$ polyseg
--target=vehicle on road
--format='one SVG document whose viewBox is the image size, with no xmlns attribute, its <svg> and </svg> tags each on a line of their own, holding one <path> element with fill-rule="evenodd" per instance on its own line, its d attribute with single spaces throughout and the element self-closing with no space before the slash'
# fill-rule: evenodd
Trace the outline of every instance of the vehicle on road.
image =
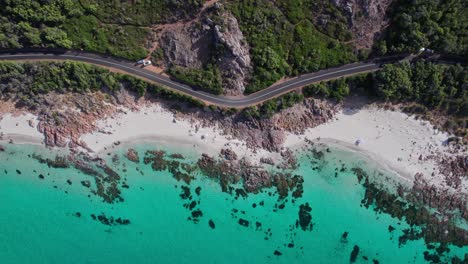
<svg viewBox="0 0 468 264">
<path fill-rule="evenodd" d="M 142 65 L 144 67 L 152 64 L 153 63 L 149 60 L 144 59 L 137 61 L 135 65 Z"/>
</svg>

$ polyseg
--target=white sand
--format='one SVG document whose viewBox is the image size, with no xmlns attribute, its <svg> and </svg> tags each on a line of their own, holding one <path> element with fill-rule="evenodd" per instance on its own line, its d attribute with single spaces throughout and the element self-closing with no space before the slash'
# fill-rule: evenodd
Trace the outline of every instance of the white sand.
<svg viewBox="0 0 468 264">
<path fill-rule="evenodd" d="M 294 135 L 289 135 L 285 144 L 286 147 L 291 147 L 301 143 L 306 138 L 312 140 L 317 138 L 337 140 L 346 143 L 343 145 L 351 145 L 353 150 L 357 149 L 378 161 L 382 161 L 386 163 L 390 169 L 397 171 L 399 175 L 412 179 L 417 172 L 422 172 L 426 177 L 431 175 L 435 167 L 434 161 L 419 161 L 419 155 L 425 157 L 429 155 L 434 151 L 443 151 L 447 147 L 442 146 L 442 142 L 447 139 L 448 135 L 434 130 L 427 121 L 419 121 L 403 113 L 371 108 L 358 110 L 355 113 L 350 110 L 345 110 L 338 114 L 334 120 L 306 131 L 305 135 L 300 136 Z M 363 142 L 358 146 L 354 145 L 359 138 Z"/>
<path fill-rule="evenodd" d="M 99 132 L 95 132 L 83 135 L 81 138 L 88 146 L 93 151 L 98 153 L 103 151 L 108 147 L 118 141 L 123 142 L 136 140 L 153 141 L 163 142 L 172 146 L 179 145 L 185 145 L 211 155 L 217 155 L 222 148 L 231 148 L 237 153 L 239 157 L 246 157 L 253 161 L 257 161 L 261 156 L 275 156 L 279 154 L 270 153 L 264 150 L 257 151 L 257 156 L 252 150 L 247 148 L 245 143 L 236 139 L 232 139 L 223 135 L 215 128 L 202 128 L 196 129 L 195 124 L 191 124 L 188 120 L 181 120 L 174 117 L 174 114 L 163 109 L 158 104 L 150 107 L 145 107 L 136 112 L 129 111 L 112 118 L 106 119 L 98 122 Z"/>
<path fill-rule="evenodd" d="M 36 115 L 28 113 L 23 115 L 14 116 L 10 114 L 5 114 L 2 116 L 0 116 L 0 141 L 9 141 L 11 140 L 15 143 L 27 143 L 40 144 L 43 142 L 44 136 L 37 129 L 38 120 Z M 34 127 L 29 126 L 29 120 L 32 120 Z"/>
<path fill-rule="evenodd" d="M 288 135 L 284 146 L 293 148 L 303 143 L 305 138 L 312 140 L 318 138 L 331 140 L 350 149 L 363 153 L 380 163 L 384 163 L 388 168 L 411 181 L 416 172 L 423 172 L 429 179 L 436 166 L 433 161 L 418 160 L 421 154 L 424 158 L 430 154 L 446 150 L 442 143 L 449 135 L 434 130 L 428 122 L 416 120 L 402 113 L 376 109 L 362 109 L 353 114 L 350 110 L 338 113 L 334 120 L 320 126 L 307 130 L 305 135 Z M 246 147 L 244 142 L 225 136 L 216 128 L 197 128 L 187 120 L 176 119 L 172 113 L 162 109 L 158 104 L 150 107 L 146 107 L 136 112 L 130 112 L 102 120 L 98 122 L 99 131 L 81 136 L 91 150 L 97 153 L 102 152 L 117 141 L 124 142 L 136 140 L 155 141 L 163 142 L 172 146 L 179 145 L 189 146 L 201 152 L 217 155 L 222 148 L 231 148 L 241 157 L 246 157 L 253 161 L 258 161 L 260 157 L 268 156 L 278 158 L 279 154 L 260 150 L 255 153 Z M 4 140 L 14 139 L 16 143 L 32 141 L 39 142 L 43 141 L 43 136 L 36 129 L 29 126 L 28 121 L 32 119 L 37 124 L 37 118 L 31 114 L 15 116 L 6 113 L 0 121 L 0 130 L 4 135 Z M 433 183 L 441 182 L 441 177 L 433 177 Z M 363 140 L 359 146 L 353 146 L 358 139 Z"/>
</svg>

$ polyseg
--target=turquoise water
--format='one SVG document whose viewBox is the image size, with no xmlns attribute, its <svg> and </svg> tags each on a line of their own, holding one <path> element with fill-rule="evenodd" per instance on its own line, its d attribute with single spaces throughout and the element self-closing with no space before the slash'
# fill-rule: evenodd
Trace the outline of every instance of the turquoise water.
<svg viewBox="0 0 468 264">
<path fill-rule="evenodd" d="M 320 172 L 314 171 L 309 159 L 302 157 L 299 168 L 293 172 L 304 177 L 304 195 L 293 203 L 289 198 L 284 209 L 274 210 L 279 198 L 264 192 L 237 199 L 230 195 L 222 192 L 218 183 L 205 177 L 198 177 L 189 184 L 193 200 L 204 215 L 197 222 L 188 220 L 192 212 L 183 206 L 189 201 L 180 198 L 183 183 L 175 180 L 169 172 L 154 172 L 149 165 L 135 164 L 120 156 L 120 163 L 111 167 L 124 177 L 129 188 L 122 191 L 123 202 L 111 204 L 105 203 L 79 182 L 93 178 L 74 169 L 52 169 L 27 156 L 33 153 L 52 153 L 36 146 L 18 145 L 7 145 L 7 151 L 0 154 L 0 263 L 278 263 L 348 263 L 354 246 L 360 247 L 355 263 L 370 263 L 374 260 L 380 263 L 425 263 L 423 252 L 427 250 L 422 239 L 398 246 L 398 235 L 409 226 L 405 222 L 360 206 L 365 191 L 351 172 L 339 172 L 335 178 L 336 159 L 344 160 L 348 167 L 360 159 L 348 153 L 340 153 L 337 158 L 329 157 Z M 300 205 L 306 203 L 310 204 L 313 227 L 310 232 L 295 227 Z M 108 217 L 129 219 L 130 225 L 105 225 L 91 217 L 103 214 Z M 447 257 L 458 255 L 461 259 L 467 248 L 452 247 Z M 141 157 L 145 149 L 161 149 L 163 146 L 145 144 L 136 147 Z M 184 155 L 195 160 L 195 153 L 186 150 Z M 239 218 L 249 221 L 248 228 L 239 224 Z M 113 152 L 121 156 L 125 151 L 121 149 Z M 201 187 L 200 196 L 195 193 L 196 187 Z M 210 219 L 215 224 L 214 230 L 209 224 Z M 389 225 L 397 229 L 389 233 Z M 111 156 L 107 156 L 108 163 L 112 165 Z M 368 172 L 373 174 L 375 169 L 368 168 Z M 346 240 L 341 236 L 347 231 Z M 262 224 L 257 229 L 255 222 Z M 38 178 L 41 173 L 45 179 Z"/>
</svg>

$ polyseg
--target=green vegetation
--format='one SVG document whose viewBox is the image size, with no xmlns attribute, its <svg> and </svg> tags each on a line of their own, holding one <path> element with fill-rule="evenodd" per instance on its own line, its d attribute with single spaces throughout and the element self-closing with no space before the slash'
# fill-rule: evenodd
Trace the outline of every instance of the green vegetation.
<svg viewBox="0 0 468 264">
<path fill-rule="evenodd" d="M 164 50 L 162 48 L 158 47 L 151 53 L 151 60 L 153 64 L 160 65 L 164 59 Z"/>
<path fill-rule="evenodd" d="M 289 108 L 300 102 L 304 101 L 304 96 L 301 94 L 295 92 L 291 92 L 276 98 L 266 101 L 260 105 L 251 107 L 244 109 L 242 113 L 245 117 L 257 119 L 262 118 L 269 118 L 281 110 Z"/>
<path fill-rule="evenodd" d="M 251 93 L 265 88 L 286 75 L 295 75 L 347 63 L 357 59 L 350 46 L 344 45 L 332 38 L 318 31 L 310 20 L 310 15 L 306 8 L 314 5 L 309 1 L 281 1 L 275 2 L 264 0 L 237 0 L 229 3 L 228 8 L 238 20 L 242 31 L 250 44 L 253 64 L 253 75 L 246 92 Z"/>
<path fill-rule="evenodd" d="M 317 24 L 317 29 L 323 33 L 333 38 L 343 41 L 350 41 L 352 37 L 351 31 L 350 33 L 347 28 L 348 20 L 340 10 L 331 1 L 317 0 L 280 0 L 275 2 L 286 16 L 289 21 L 293 24 L 297 24 L 308 19 L 313 19 L 316 26 Z M 327 23 L 322 23 L 317 20 L 320 16 L 327 17 Z"/>
<path fill-rule="evenodd" d="M 219 70 L 215 67 L 213 67 L 209 64 L 205 69 L 195 69 L 185 68 L 174 66 L 169 69 L 169 73 L 173 76 L 179 80 L 199 89 L 215 94 L 221 94 L 223 91 L 222 86 L 222 82 Z"/>
<path fill-rule="evenodd" d="M 78 0 L 82 5 L 88 9 L 93 9 L 96 16 L 102 21 L 109 23 L 144 26 L 167 22 L 174 22 L 191 18 L 197 14 L 201 7 L 204 1 L 202 0 L 140 0 L 136 1 L 124 0 Z"/>
<path fill-rule="evenodd" d="M 392 53 L 411 52 L 417 51 L 423 47 L 428 47 L 437 51 L 447 53 L 462 55 L 467 55 L 467 47 L 468 11 L 466 1 L 460 0 L 448 0 L 444 1 L 434 0 L 415 0 L 411 1 L 403 0 L 395 0 L 392 5 L 389 12 L 391 19 L 391 25 L 388 30 L 386 40 L 377 44 L 377 48 L 381 54 L 385 54 L 387 50 Z"/>
<path fill-rule="evenodd" d="M 35 1 L 23 0 L 2 0 L 0 6 L 0 48 L 12 48 L 33 47 L 79 49 L 105 53 L 134 60 L 145 57 L 147 53 L 143 46 L 148 33 L 148 29 L 125 25 L 103 24 L 94 16 L 95 8 L 80 5 L 78 1 L 66 0 Z"/>
<path fill-rule="evenodd" d="M 445 123 L 441 124 L 444 129 L 460 136 L 466 136 L 468 127 L 468 70 L 460 65 L 448 66 L 421 61 L 413 64 L 406 62 L 402 63 L 385 65 L 382 70 L 373 73 L 311 85 L 303 88 L 304 97 L 319 97 L 342 100 L 351 93 L 358 93 L 382 101 L 386 101 L 394 103 L 402 103 L 406 105 L 403 110 L 410 113 L 426 115 L 432 112 L 447 117 Z"/>
<path fill-rule="evenodd" d="M 326 82 L 322 82 L 315 84 L 310 85 L 303 88 L 303 93 L 305 97 L 318 97 L 337 100 L 337 101 L 341 101 L 351 94 L 351 92 L 356 93 L 362 94 L 369 95 L 370 90 L 369 90 L 373 83 L 373 76 L 370 72 L 366 74 L 364 74 L 351 77 L 337 79 Z"/>
<path fill-rule="evenodd" d="M 136 92 L 140 96 L 148 95 L 164 99 L 186 102 L 196 106 L 202 106 L 203 103 L 191 97 L 183 95 L 144 81 L 131 76 L 111 72 L 106 69 L 87 64 L 74 62 L 52 62 L 26 63 L 0 62 L 0 99 L 4 100 L 13 99 L 21 106 L 25 106 L 33 109 L 42 106 L 47 105 L 44 95 L 51 92 L 60 93 L 84 93 L 100 91 L 107 92 L 111 94 L 119 90 L 124 87 L 131 91 Z"/>
<path fill-rule="evenodd" d="M 374 89 L 378 97 L 387 100 L 395 102 L 414 102 L 422 105 L 432 110 L 436 110 L 449 115 L 464 117 L 468 117 L 468 70 L 460 65 L 452 66 L 437 65 L 429 62 L 418 62 L 413 65 L 406 63 L 387 65 L 380 71 L 375 74 L 374 81 Z"/>
</svg>

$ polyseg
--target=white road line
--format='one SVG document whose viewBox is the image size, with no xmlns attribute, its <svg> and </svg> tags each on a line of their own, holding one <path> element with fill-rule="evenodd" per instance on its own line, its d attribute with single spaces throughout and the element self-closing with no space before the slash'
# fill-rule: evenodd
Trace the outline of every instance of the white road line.
<svg viewBox="0 0 468 264">
<path fill-rule="evenodd" d="M 247 103 L 259 99 L 276 92 L 281 90 L 287 89 L 288 87 L 326 76 L 336 74 L 342 72 L 373 66 L 376 64 L 368 64 L 359 66 L 336 71 L 315 76 L 296 82 L 289 84 L 279 88 L 260 95 L 245 99 L 234 100 L 230 100 L 222 99 L 222 97 L 216 97 L 205 93 L 201 93 L 197 91 L 187 87 L 181 85 L 170 80 L 166 80 L 161 78 L 156 75 L 151 75 L 147 73 L 134 68 L 129 67 L 125 65 L 116 63 L 110 61 L 98 59 L 97 58 L 75 55 L 58 55 L 56 59 L 63 58 L 80 58 L 82 59 L 100 62 L 101 65 L 109 64 L 119 66 L 115 68 L 123 68 L 128 69 L 133 71 L 136 70 L 140 75 L 144 75 L 148 78 L 154 78 L 161 82 L 168 83 L 179 88 L 184 91 L 190 92 L 198 95 L 201 97 L 209 98 L 214 100 L 214 102 L 219 101 L 232 104 L 241 103 Z M 31 54 L 29 55 L 25 54 L 23 55 L 0 55 L 0 58 L 5 57 L 36 57 L 53 56 L 53 54 Z"/>
</svg>

